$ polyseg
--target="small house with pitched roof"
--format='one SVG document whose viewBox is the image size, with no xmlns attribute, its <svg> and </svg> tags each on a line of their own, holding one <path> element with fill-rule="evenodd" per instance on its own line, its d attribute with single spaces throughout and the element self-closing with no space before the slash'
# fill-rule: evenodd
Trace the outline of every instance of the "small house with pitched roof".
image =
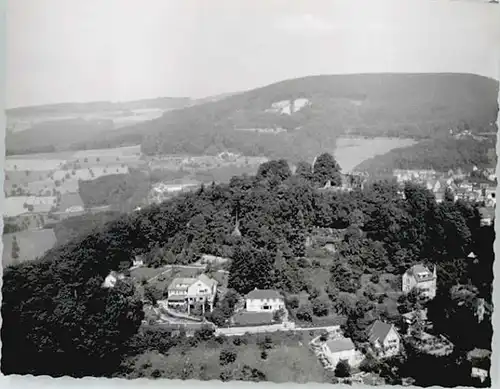
<svg viewBox="0 0 500 389">
<path fill-rule="evenodd" d="M 408 293 L 415 288 L 417 288 L 421 291 L 422 295 L 432 300 L 436 295 L 437 285 L 437 276 L 436 269 L 435 265 L 432 273 L 427 267 L 426 267 L 421 264 L 418 264 L 413 266 L 404 273 L 402 279 L 402 290 L 404 293 Z"/>
<path fill-rule="evenodd" d="M 251 312 L 272 312 L 277 311 L 281 309 L 285 309 L 285 305 L 283 296 L 275 290 L 264 290 L 255 288 L 254 290 L 250 292 L 245 296 L 246 304 L 246 311 Z"/>
<path fill-rule="evenodd" d="M 373 348 L 376 352 L 378 356 L 383 358 L 387 357 L 391 357 L 399 353 L 401 345 L 400 341 L 401 341 L 400 337 L 394 325 L 383 322 L 379 320 L 376 320 L 369 329 L 368 339 Z"/>
<path fill-rule="evenodd" d="M 340 361 L 347 361 L 350 366 L 353 367 L 357 366 L 359 364 L 360 360 L 354 344 L 350 338 L 344 338 L 340 338 L 332 339 L 322 344 L 321 348 L 324 354 L 328 361 L 332 366 L 336 366 Z"/>
</svg>

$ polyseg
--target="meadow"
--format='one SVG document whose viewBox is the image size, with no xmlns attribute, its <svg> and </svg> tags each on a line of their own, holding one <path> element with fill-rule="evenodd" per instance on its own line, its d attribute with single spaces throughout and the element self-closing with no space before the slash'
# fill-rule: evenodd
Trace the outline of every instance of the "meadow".
<svg viewBox="0 0 500 389">
<path fill-rule="evenodd" d="M 140 154 L 140 146 L 130 146 L 111 149 L 87 150 L 68 152 L 62 152 L 7 156 L 6 160 L 4 189 L 8 197 L 13 194 L 13 190 L 19 187 L 22 191 L 15 195 L 46 195 L 55 190 L 61 193 L 67 193 L 78 192 L 78 180 L 91 180 L 103 176 L 115 174 L 129 174 L 129 167 L 137 167 L 141 165 Z"/>
<path fill-rule="evenodd" d="M 3 244 L 3 251 L 2 262 L 4 267 L 20 262 L 31 261 L 41 256 L 56 244 L 56 239 L 53 229 L 41 229 L 39 230 L 24 231 L 8 234 L 4 234 L 2 238 Z M 17 259 L 12 258 L 12 244 L 14 235 L 15 236 L 19 246 L 19 258 Z"/>
<path fill-rule="evenodd" d="M 184 379 L 219 380 L 223 377 L 235 379 L 240 371 L 255 369 L 263 373 L 268 381 L 279 383 L 292 382 L 300 383 L 313 382 L 332 382 L 328 375 L 308 345 L 311 338 L 309 332 L 302 333 L 278 333 L 265 335 L 247 335 L 241 338 L 225 339 L 223 344 L 218 341 L 212 340 L 201 342 L 195 346 L 187 348 L 183 344 L 174 347 L 165 353 L 150 351 L 137 356 L 130 361 L 133 368 L 132 376 L 155 376 L 174 379 L 179 378 Z M 229 348 L 236 352 L 235 361 L 225 364 L 220 361 L 221 350 Z"/>
</svg>

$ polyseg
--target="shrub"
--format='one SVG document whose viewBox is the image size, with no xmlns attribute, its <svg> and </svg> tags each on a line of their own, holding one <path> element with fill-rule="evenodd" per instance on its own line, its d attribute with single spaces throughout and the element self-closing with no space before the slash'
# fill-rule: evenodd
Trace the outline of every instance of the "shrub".
<svg viewBox="0 0 500 389">
<path fill-rule="evenodd" d="M 313 314 L 311 306 L 308 304 L 302 306 L 298 308 L 296 315 L 297 319 L 301 320 L 302 321 L 311 322 Z"/>
<path fill-rule="evenodd" d="M 325 299 L 318 297 L 312 301 L 312 310 L 315 316 L 324 316 L 328 315 L 329 311 L 329 305 Z"/>
<path fill-rule="evenodd" d="M 371 282 L 376 284 L 379 283 L 380 279 L 378 274 L 373 274 L 370 278 L 370 280 Z"/>
<path fill-rule="evenodd" d="M 344 360 L 340 360 L 336 366 L 335 371 L 335 376 L 341 378 L 350 377 L 351 373 L 351 368 L 348 362 Z"/>
<path fill-rule="evenodd" d="M 236 360 L 237 356 L 237 352 L 235 349 L 231 348 L 226 348 L 220 351 L 219 360 L 221 364 L 221 365 L 225 365 L 233 363 Z"/>
<path fill-rule="evenodd" d="M 299 307 L 299 298 L 296 296 L 290 296 L 286 301 L 287 306 L 291 309 L 295 309 Z"/>
</svg>

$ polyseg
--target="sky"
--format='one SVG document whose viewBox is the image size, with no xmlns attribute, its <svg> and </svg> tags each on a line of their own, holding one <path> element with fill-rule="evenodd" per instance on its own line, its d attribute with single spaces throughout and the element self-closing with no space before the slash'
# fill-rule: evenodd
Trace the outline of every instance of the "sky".
<svg viewBox="0 0 500 389">
<path fill-rule="evenodd" d="M 454 72 L 478 74 L 499 79 L 500 6 L 480 0 L 238 0 L 9 0 L 7 8 L 7 108 L 63 102 L 120 101 L 167 96 L 201 97 L 250 89 L 286 79 L 319 74 L 394 72 Z"/>
</svg>

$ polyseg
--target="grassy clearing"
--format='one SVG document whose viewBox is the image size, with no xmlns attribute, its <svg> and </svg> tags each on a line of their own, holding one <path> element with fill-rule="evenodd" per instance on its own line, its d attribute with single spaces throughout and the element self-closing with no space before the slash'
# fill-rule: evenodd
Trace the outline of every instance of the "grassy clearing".
<svg viewBox="0 0 500 389">
<path fill-rule="evenodd" d="M 262 350 L 257 343 L 258 339 L 265 339 L 265 335 L 248 335 L 243 338 L 247 341 L 237 345 L 233 343 L 235 339 L 226 339 L 223 345 L 214 340 L 200 343 L 194 346 L 178 345 L 169 350 L 168 354 L 164 355 L 156 351 L 149 351 L 135 358 L 133 365 L 137 376 L 152 376 L 154 371 L 156 375 L 165 378 L 203 379 L 208 380 L 212 379 L 219 380 L 222 372 L 233 373 L 240 371 L 246 366 L 257 369 L 264 373 L 268 381 L 280 383 L 289 382 L 305 383 L 310 382 L 329 382 L 326 373 L 317 358 L 308 347 L 308 343 L 314 335 L 305 332 L 296 334 L 285 333 L 268 335 L 267 338 L 272 342 L 271 348 L 267 349 L 265 359 L 262 358 Z M 220 352 L 229 346 L 237 352 L 236 360 L 229 364 L 222 366 L 219 360 Z"/>
<path fill-rule="evenodd" d="M 44 229 L 40 230 L 24 231 L 3 235 L 3 253 L 2 260 L 3 266 L 7 266 L 18 263 L 30 261 L 42 256 L 45 252 L 53 247 L 56 243 L 56 237 L 52 229 Z M 12 245 L 14 235 L 16 238 L 20 249 L 19 252 L 19 258 L 17 259 L 12 258 Z"/>
</svg>

